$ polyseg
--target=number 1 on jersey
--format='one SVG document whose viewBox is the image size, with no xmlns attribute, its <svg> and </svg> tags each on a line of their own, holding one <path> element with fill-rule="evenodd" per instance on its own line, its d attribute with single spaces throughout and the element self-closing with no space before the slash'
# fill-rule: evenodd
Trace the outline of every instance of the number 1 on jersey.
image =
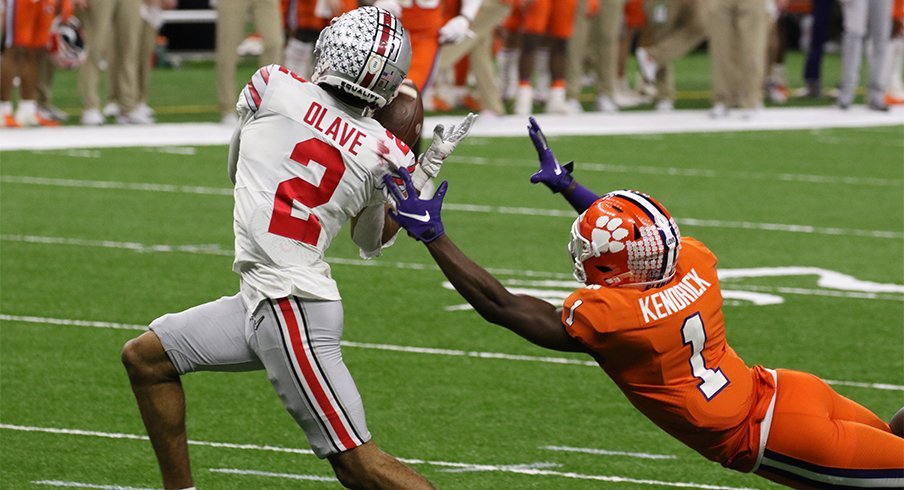
<svg viewBox="0 0 904 490">
<path fill-rule="evenodd" d="M 720 369 L 715 370 L 707 368 L 702 353 L 705 345 L 706 335 L 703 322 L 699 312 L 686 319 L 682 327 L 682 333 L 684 344 L 690 344 L 691 348 L 690 364 L 693 376 L 701 380 L 698 388 L 709 401 L 724 388 L 730 382 Z"/>
</svg>

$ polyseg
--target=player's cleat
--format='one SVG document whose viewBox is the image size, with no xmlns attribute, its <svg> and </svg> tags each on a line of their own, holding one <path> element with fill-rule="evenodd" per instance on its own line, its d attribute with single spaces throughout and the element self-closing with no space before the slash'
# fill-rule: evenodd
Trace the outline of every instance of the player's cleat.
<svg viewBox="0 0 904 490">
<path fill-rule="evenodd" d="M 904 97 L 896 97 L 894 94 L 886 93 L 884 97 L 884 101 L 887 106 L 904 105 Z"/>
<path fill-rule="evenodd" d="M 615 102 L 610 96 L 602 95 L 597 98 L 596 105 L 596 111 L 603 113 L 615 113 L 619 110 L 618 106 Z"/>
<path fill-rule="evenodd" d="M 527 85 L 522 85 L 518 87 L 515 99 L 513 111 L 515 115 L 528 115 L 532 112 L 533 100 L 533 90 L 531 86 Z"/>
<path fill-rule="evenodd" d="M 116 116 L 116 123 L 122 125 L 139 125 L 154 124 L 155 120 L 151 115 L 136 108 L 129 112 Z"/>
<path fill-rule="evenodd" d="M 105 124 L 105 119 L 102 113 L 97 109 L 88 109 L 82 112 L 81 119 L 81 124 L 87 126 L 99 126 Z"/>
<path fill-rule="evenodd" d="M 69 114 L 61 109 L 55 106 L 49 104 L 47 105 L 38 105 L 38 111 L 39 115 L 46 119 L 60 122 L 64 122 L 68 120 Z"/>
<path fill-rule="evenodd" d="M 721 103 L 715 103 L 710 111 L 710 117 L 714 119 L 720 119 L 724 118 L 728 116 L 728 110 L 725 104 Z"/>
<path fill-rule="evenodd" d="M 664 99 L 658 101 L 655 106 L 655 110 L 659 112 L 671 112 L 675 109 L 673 100 L 668 99 Z"/>
<path fill-rule="evenodd" d="M 7 114 L 3 116 L 4 118 L 4 126 L 8 128 L 19 128 L 20 126 L 16 121 L 15 117 L 11 114 Z"/>
<path fill-rule="evenodd" d="M 782 104 L 786 103 L 789 97 L 789 89 L 783 84 L 778 82 L 770 81 L 767 84 L 767 95 L 770 101 L 777 104 Z"/>
<path fill-rule="evenodd" d="M 569 106 L 570 114 L 576 114 L 583 113 L 584 109 L 582 105 L 578 99 L 567 99 L 565 103 Z"/>
<path fill-rule="evenodd" d="M 552 114 L 562 114 L 566 115 L 572 113 L 571 108 L 567 102 L 565 96 L 565 91 L 564 87 L 555 87 L 550 89 L 550 93 L 546 105 L 546 112 Z"/>
<path fill-rule="evenodd" d="M 116 117 L 121 114 L 121 110 L 119 105 L 115 102 L 108 102 L 103 108 L 101 112 L 106 117 Z"/>
</svg>

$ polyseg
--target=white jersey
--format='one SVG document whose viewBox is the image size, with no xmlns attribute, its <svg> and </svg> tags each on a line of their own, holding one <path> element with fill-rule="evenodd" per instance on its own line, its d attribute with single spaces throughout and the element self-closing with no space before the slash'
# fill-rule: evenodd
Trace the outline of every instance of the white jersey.
<svg viewBox="0 0 904 490">
<path fill-rule="evenodd" d="M 353 112 L 354 108 L 337 100 L 316 85 L 277 65 L 259 69 L 240 95 L 237 108 L 243 116 L 238 144 L 234 211 L 235 257 L 233 270 L 241 276 L 243 299 L 251 310 L 264 298 L 280 298 L 292 295 L 312 299 L 337 300 L 341 297 L 323 255 L 345 222 L 365 211 L 378 218 L 379 226 L 372 226 L 367 237 L 359 239 L 357 227 L 355 240 L 366 257 L 380 255 L 383 208 L 385 200 L 382 177 L 388 170 L 381 154 L 401 166 L 414 166 L 414 155 L 373 119 Z"/>
</svg>

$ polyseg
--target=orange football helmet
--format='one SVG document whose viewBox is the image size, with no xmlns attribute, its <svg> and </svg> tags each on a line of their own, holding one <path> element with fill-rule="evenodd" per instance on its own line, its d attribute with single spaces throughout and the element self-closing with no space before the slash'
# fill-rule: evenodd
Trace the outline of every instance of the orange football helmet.
<svg viewBox="0 0 904 490">
<path fill-rule="evenodd" d="M 627 190 L 619 190 L 605 195 L 595 202 L 576 219 L 572 227 L 572 237 L 568 247 L 574 264 L 574 276 L 579 282 L 609 286 L 642 286 L 653 287 L 666 283 L 674 276 L 680 247 L 680 236 L 678 226 L 668 212 L 658 201 L 643 193 Z"/>
</svg>

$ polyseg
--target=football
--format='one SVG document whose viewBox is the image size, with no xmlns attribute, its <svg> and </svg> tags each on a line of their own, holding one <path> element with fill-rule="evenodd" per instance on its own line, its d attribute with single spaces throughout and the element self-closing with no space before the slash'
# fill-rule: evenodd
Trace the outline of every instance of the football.
<svg viewBox="0 0 904 490">
<path fill-rule="evenodd" d="M 379 122 L 394 135 L 413 149 L 419 141 L 423 124 L 424 112 L 422 99 L 418 90 L 414 83 L 406 79 L 400 86 L 398 94 L 391 103 L 375 112 L 374 117 Z"/>
</svg>

